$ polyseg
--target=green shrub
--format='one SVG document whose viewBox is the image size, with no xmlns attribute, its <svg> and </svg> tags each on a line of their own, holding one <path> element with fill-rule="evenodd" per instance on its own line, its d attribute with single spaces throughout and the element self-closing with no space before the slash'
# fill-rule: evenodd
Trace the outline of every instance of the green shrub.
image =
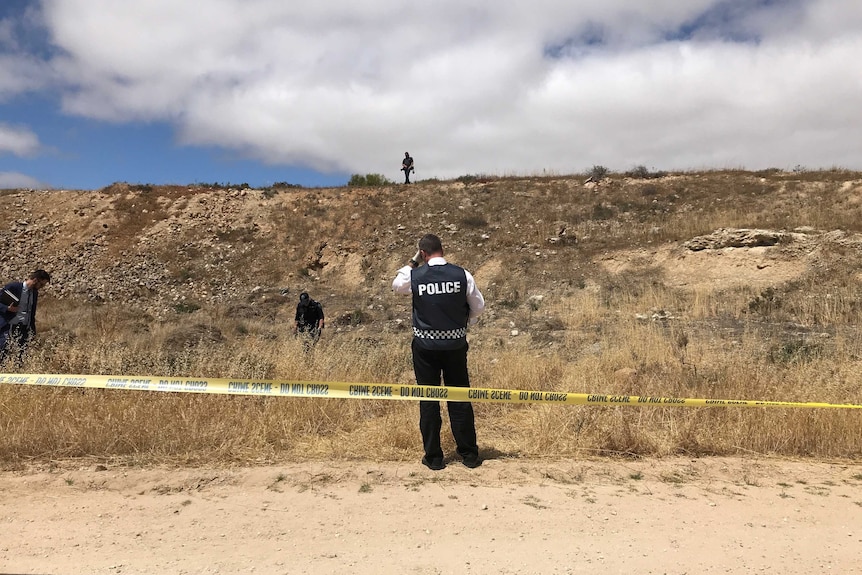
<svg viewBox="0 0 862 575">
<path fill-rule="evenodd" d="M 630 170 L 626 172 L 626 176 L 637 179 L 651 179 L 664 177 L 666 174 L 666 172 L 660 171 L 651 171 L 642 165 L 639 165 Z"/>
<path fill-rule="evenodd" d="M 368 174 L 364 175 L 358 174 L 353 174 L 348 182 L 348 186 L 354 187 L 371 186 L 382 186 L 392 184 L 393 182 L 381 174 Z"/>
</svg>

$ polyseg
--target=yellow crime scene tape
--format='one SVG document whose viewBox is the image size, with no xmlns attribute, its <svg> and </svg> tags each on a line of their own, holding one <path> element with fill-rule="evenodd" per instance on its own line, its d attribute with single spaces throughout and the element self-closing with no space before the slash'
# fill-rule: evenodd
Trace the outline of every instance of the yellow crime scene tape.
<svg viewBox="0 0 862 575">
<path fill-rule="evenodd" d="M 161 377 L 104 375 L 30 374 L 0 374 L 0 384 L 170 392 L 285 397 L 309 397 L 392 400 L 442 400 L 446 401 L 529 404 L 631 406 L 716 407 L 769 407 L 802 408 L 862 409 L 860 404 L 843 404 L 752 400 L 706 399 L 576 393 L 543 391 L 391 384 L 309 381 Z"/>
</svg>

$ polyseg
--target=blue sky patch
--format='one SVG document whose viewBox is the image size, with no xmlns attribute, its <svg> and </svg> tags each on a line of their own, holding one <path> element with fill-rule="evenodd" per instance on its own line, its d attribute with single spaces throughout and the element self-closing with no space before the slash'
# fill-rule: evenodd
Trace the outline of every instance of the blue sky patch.
<svg viewBox="0 0 862 575">
<path fill-rule="evenodd" d="M 588 22 L 581 27 L 577 32 L 561 41 L 545 45 L 543 52 L 544 57 L 550 59 L 577 58 L 581 57 L 603 46 L 606 40 L 606 32 L 605 28 L 601 23 L 595 22 Z"/>
</svg>

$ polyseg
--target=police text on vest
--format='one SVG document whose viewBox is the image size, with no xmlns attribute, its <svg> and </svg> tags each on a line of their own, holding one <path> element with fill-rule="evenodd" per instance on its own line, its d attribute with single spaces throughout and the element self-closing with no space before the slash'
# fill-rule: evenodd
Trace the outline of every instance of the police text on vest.
<svg viewBox="0 0 862 575">
<path fill-rule="evenodd" d="M 445 294 L 460 293 L 461 289 L 461 282 L 451 281 L 447 282 L 440 282 L 424 284 L 418 284 L 418 293 L 420 296 L 425 295 L 434 295 Z"/>
</svg>

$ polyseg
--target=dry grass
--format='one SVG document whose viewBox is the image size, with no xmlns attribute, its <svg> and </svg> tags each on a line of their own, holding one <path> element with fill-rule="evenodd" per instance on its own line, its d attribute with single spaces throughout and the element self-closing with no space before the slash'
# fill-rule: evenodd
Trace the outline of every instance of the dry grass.
<svg viewBox="0 0 862 575">
<path fill-rule="evenodd" d="M 311 282 L 322 237 L 335 254 L 361 252 L 360 274 L 349 287 L 324 275 L 314 279 L 328 310 L 330 330 L 309 354 L 289 335 L 292 307 L 276 300 L 177 310 L 169 318 L 110 303 L 98 306 L 46 298 L 41 305 L 43 337 L 27 359 L 26 372 L 113 374 L 413 383 L 408 332 L 409 299 L 389 293 L 388 281 L 421 232 L 443 229 L 450 259 L 474 271 L 502 254 L 504 262 L 477 278 L 490 305 L 484 321 L 470 332 L 472 385 L 493 388 L 688 397 L 862 403 L 862 340 L 855 329 L 862 317 L 858 270 L 862 260 L 859 250 L 836 242 L 819 247 L 818 262 L 804 276 L 766 290 L 752 287 L 676 289 L 647 260 L 624 274 L 611 274 L 594 263 L 609 251 L 681 241 L 724 227 L 822 228 L 860 231 L 860 202 L 841 192 L 856 174 L 826 172 L 817 177 L 769 171 L 762 174 L 735 172 L 675 175 L 657 180 L 613 179 L 594 191 L 569 178 L 482 179 L 478 184 L 434 183 L 437 194 L 412 188 L 410 197 L 397 188 L 360 190 L 348 200 L 342 190 L 289 190 L 265 199 L 268 220 L 241 215 L 230 230 L 213 230 L 213 240 L 249 247 L 242 261 L 226 262 L 245 282 L 276 286 L 290 278 Z M 420 456 L 417 407 L 414 402 L 240 397 L 19 387 L 0 385 L 0 464 L 9 467 L 29 461 L 73 457 L 114 458 L 135 462 L 253 462 L 325 458 L 416 459 Z M 475 404 L 480 444 L 485 457 L 696 455 L 751 453 L 825 457 L 858 457 L 862 450 L 862 416 L 859 411 L 719 408 L 526 406 Z M 165 263 L 179 276 L 208 277 L 199 263 L 210 261 L 204 245 Z M 132 195 L 123 191 L 122 210 L 139 218 Z M 548 244 L 563 226 L 577 242 Z M 147 195 L 147 209 L 169 211 L 165 204 Z M 193 206 L 196 200 L 181 193 L 180 201 Z M 136 230 L 144 234 L 146 221 L 136 220 Z"/>
<path fill-rule="evenodd" d="M 234 397 L 0 386 L 0 459 L 8 464 L 34 459 L 70 457 L 125 458 L 140 462 L 173 461 L 184 463 L 267 461 L 326 457 L 382 459 L 416 458 L 419 444 L 414 402 Z M 822 341 L 816 337 L 805 340 L 743 324 L 725 333 L 697 321 L 664 326 L 659 322 L 620 319 L 593 297 L 559 312 L 565 335 L 552 351 L 536 344 L 529 335 L 504 339 L 481 327 L 472 333 L 471 376 L 475 386 L 515 389 L 674 396 L 862 403 L 858 380 L 862 342 L 854 332 Z M 576 456 L 599 454 L 634 455 L 759 453 L 851 458 L 862 450 L 862 423 L 858 412 L 807 410 L 717 408 L 713 409 L 531 406 L 476 404 L 479 432 L 486 455 L 515 457 Z M 269 325 L 251 326 L 249 336 L 226 338 L 212 336 L 230 331 L 230 325 L 200 320 L 173 326 L 155 325 L 137 335 L 123 328 L 125 313 L 104 307 L 90 311 L 90 324 L 100 328 L 44 340 L 28 359 L 27 372 L 156 374 L 178 376 L 412 383 L 407 333 L 376 334 L 372 339 L 353 332 L 331 333 L 306 355 L 299 342 Z M 176 332 L 199 334 L 178 346 Z M 637 373 L 620 378 L 615 373 L 623 366 Z M 595 325 L 582 329 L 580 317 L 589 317 Z"/>
</svg>

